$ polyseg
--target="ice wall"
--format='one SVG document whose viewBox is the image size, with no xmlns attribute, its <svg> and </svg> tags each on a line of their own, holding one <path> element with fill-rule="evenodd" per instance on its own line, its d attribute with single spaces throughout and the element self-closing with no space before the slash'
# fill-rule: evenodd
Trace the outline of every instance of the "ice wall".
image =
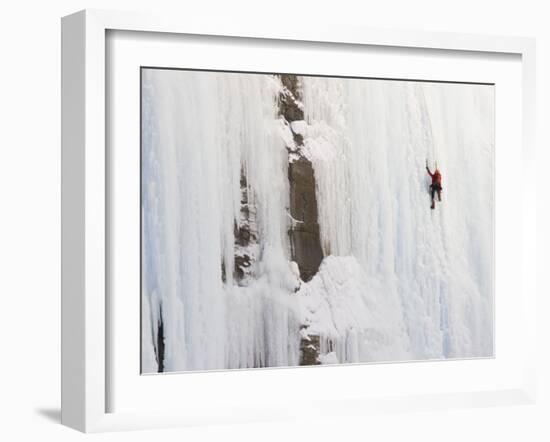
<svg viewBox="0 0 550 442">
<path fill-rule="evenodd" d="M 360 328 L 379 332 L 393 323 L 395 327 L 382 333 L 392 343 L 381 355 L 382 359 L 391 358 L 394 350 L 411 358 L 469 357 L 491 355 L 493 342 L 492 298 L 493 294 L 493 86 L 370 80 L 366 81 L 305 77 L 301 81 L 306 124 L 305 144 L 316 171 L 322 240 L 326 254 L 355 257 L 371 284 L 362 293 L 363 297 L 386 312 L 377 320 L 365 320 Z M 431 180 L 424 169 L 427 158 L 432 169 L 436 160 L 443 174 L 443 202 L 430 211 L 428 189 Z M 371 360 L 372 341 L 368 337 L 356 345 L 359 354 Z M 337 334 L 335 340 L 345 345 L 345 335 Z M 349 356 L 339 351 L 339 359 L 350 360 Z"/>
<path fill-rule="evenodd" d="M 276 76 L 144 69 L 142 75 L 142 371 L 159 371 L 159 331 L 163 342 L 164 371 L 298 365 L 300 341 L 307 333 L 320 335 L 322 363 L 484 356 L 492 355 L 493 88 L 489 86 L 300 77 L 305 122 L 296 125 L 303 134 L 304 152 L 314 165 L 321 236 L 326 258 L 311 282 L 300 282 L 289 254 L 288 231 L 291 220 L 288 213 L 288 126 L 281 123 L 277 101 L 282 85 Z M 243 286 L 232 280 L 235 250 L 234 227 L 239 218 L 241 199 L 240 173 L 245 173 L 250 204 L 254 204 L 258 235 L 257 254 L 250 280 Z M 425 159 L 437 160 L 443 175 L 443 202 L 430 211 Z"/>
<path fill-rule="evenodd" d="M 287 215 L 288 184 L 286 171 L 288 166 L 287 153 L 280 135 L 280 125 L 277 119 L 277 95 L 280 85 L 272 76 L 225 74 L 181 71 L 143 70 L 142 89 L 142 224 L 143 231 L 142 266 L 143 287 L 142 300 L 142 366 L 144 372 L 158 371 L 158 351 L 148 343 L 157 341 L 158 326 L 162 312 L 166 371 L 231 368 L 259 366 L 296 365 L 299 322 L 288 305 L 288 298 L 298 283 L 288 260 Z M 234 286 L 232 279 L 234 262 L 234 225 L 239 216 L 241 191 L 240 178 L 242 170 L 246 174 L 251 200 L 255 205 L 261 247 L 253 284 L 247 287 Z M 225 269 L 226 283 L 222 283 L 222 262 Z"/>
</svg>

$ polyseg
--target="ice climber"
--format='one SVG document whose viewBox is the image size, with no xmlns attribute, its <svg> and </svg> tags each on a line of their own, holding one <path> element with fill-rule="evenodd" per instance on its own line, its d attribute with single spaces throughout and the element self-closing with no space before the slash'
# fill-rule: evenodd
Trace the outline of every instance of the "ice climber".
<svg viewBox="0 0 550 442">
<path fill-rule="evenodd" d="M 435 195 L 437 192 L 438 201 L 441 201 L 441 194 L 442 188 L 441 184 L 442 180 L 441 174 L 437 167 L 432 174 L 428 166 L 425 167 L 432 180 L 430 187 L 431 199 L 431 209 L 435 209 Z"/>
</svg>

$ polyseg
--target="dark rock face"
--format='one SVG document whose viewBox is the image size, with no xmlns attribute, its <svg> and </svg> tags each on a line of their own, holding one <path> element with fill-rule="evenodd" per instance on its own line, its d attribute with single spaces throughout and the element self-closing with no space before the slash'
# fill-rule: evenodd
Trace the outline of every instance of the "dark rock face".
<svg viewBox="0 0 550 442">
<path fill-rule="evenodd" d="M 292 258 L 298 265 L 300 272 L 301 279 L 307 282 L 316 274 L 323 258 L 323 254 L 320 241 L 314 170 L 311 161 L 301 154 L 299 147 L 304 145 L 302 135 L 293 132 L 293 137 L 297 150 L 289 148 L 297 158 L 289 163 L 288 174 L 290 189 L 290 214 L 294 220 L 289 232 L 292 254 Z M 294 121 L 304 120 L 304 113 L 300 100 L 298 79 L 296 75 L 285 74 L 280 76 L 285 89 L 280 98 L 280 112 L 288 124 Z"/>
<path fill-rule="evenodd" d="M 235 248 L 233 279 L 240 285 L 246 285 L 246 280 L 252 271 L 252 266 L 255 259 L 254 252 L 254 247 L 257 243 L 258 237 L 256 226 L 256 213 L 255 208 L 249 198 L 249 190 L 245 170 L 241 170 L 240 184 L 241 194 L 239 219 L 234 223 L 234 250 Z M 225 264 L 222 259 L 221 267 L 222 281 L 226 282 L 227 277 Z"/>
<path fill-rule="evenodd" d="M 159 318 L 157 328 L 157 341 L 154 346 L 155 354 L 157 362 L 158 368 L 158 372 L 160 373 L 164 371 L 164 356 L 165 352 L 164 333 L 164 326 L 163 322 L 162 309 L 161 309 L 159 314 Z"/>
<path fill-rule="evenodd" d="M 236 253 L 234 257 L 234 278 L 239 285 L 246 285 L 246 277 L 250 276 L 252 269 L 252 265 L 255 260 L 254 251 L 254 247 L 257 243 L 258 239 L 258 234 L 256 226 L 256 210 L 252 202 L 249 198 L 249 188 L 245 170 L 241 168 L 240 186 L 241 190 L 240 211 L 239 221 L 234 225 L 235 247 Z"/>
<path fill-rule="evenodd" d="M 319 336 L 313 335 L 306 339 L 302 339 L 300 343 L 300 365 L 304 366 L 309 365 L 321 365 L 318 359 L 320 348 L 320 340 Z"/>
<path fill-rule="evenodd" d="M 304 118 L 304 114 L 303 110 L 299 104 L 298 78 L 296 75 L 288 74 L 282 74 L 280 77 L 282 83 L 286 90 L 280 97 L 280 114 L 286 118 L 287 122 L 303 120 Z"/>
<path fill-rule="evenodd" d="M 248 271 L 251 267 L 252 263 L 251 259 L 249 255 L 244 255 L 242 256 L 235 256 L 234 277 L 237 282 L 243 281 L 247 275 Z"/>
<path fill-rule="evenodd" d="M 323 259 L 323 253 L 321 245 L 316 196 L 316 187 L 314 170 L 311 161 L 302 154 L 300 148 L 303 144 L 303 134 L 296 133 L 291 129 L 295 146 L 286 146 L 292 156 L 289 162 L 288 175 L 290 190 L 290 214 L 293 220 L 289 233 L 292 260 L 297 263 L 301 279 L 306 282 L 311 280 L 317 272 Z M 289 125 L 294 121 L 304 120 L 303 106 L 300 100 L 298 76 L 286 74 L 280 76 L 283 85 L 285 89 L 280 96 L 280 114 Z M 320 339 L 318 335 L 309 335 L 300 341 L 300 365 L 319 365 Z M 307 325 L 302 328 L 307 332 Z"/>
<path fill-rule="evenodd" d="M 311 162 L 304 157 L 300 157 L 299 159 L 289 164 L 288 172 L 290 185 L 290 215 L 296 220 L 289 232 L 291 245 L 292 258 L 298 265 L 300 272 L 301 279 L 307 282 L 312 279 L 317 272 L 323 258 L 323 254 L 320 241 L 320 233 L 317 218 L 317 206 L 315 190 L 315 179 Z"/>
</svg>

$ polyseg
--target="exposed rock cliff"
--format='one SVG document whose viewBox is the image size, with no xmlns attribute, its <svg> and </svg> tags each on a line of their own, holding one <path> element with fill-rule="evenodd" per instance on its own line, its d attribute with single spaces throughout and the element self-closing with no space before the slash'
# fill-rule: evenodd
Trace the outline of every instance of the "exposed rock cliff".
<svg viewBox="0 0 550 442">
<path fill-rule="evenodd" d="M 298 76 L 289 74 L 282 74 L 281 80 L 284 87 L 280 97 L 280 113 L 291 131 L 293 143 L 288 143 L 289 159 L 288 173 L 290 196 L 290 205 L 289 209 L 292 222 L 289 231 L 291 250 L 291 259 L 297 263 L 301 279 L 306 282 L 311 280 L 318 270 L 323 258 L 318 220 L 315 176 L 313 166 L 310 160 L 304 156 L 301 150 L 303 146 L 303 135 L 299 131 L 304 118 L 303 106 L 300 100 L 300 94 Z M 306 325 L 301 331 L 303 336 L 300 345 L 300 365 L 314 365 L 319 364 L 319 336 L 309 336 Z"/>
</svg>

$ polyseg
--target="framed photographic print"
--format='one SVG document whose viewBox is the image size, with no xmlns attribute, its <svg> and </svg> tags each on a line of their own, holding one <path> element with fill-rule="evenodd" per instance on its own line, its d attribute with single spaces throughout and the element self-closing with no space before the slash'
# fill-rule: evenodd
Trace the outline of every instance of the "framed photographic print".
<svg viewBox="0 0 550 442">
<path fill-rule="evenodd" d="M 63 368 L 62 421 L 83 431 L 249 421 L 425 408 L 497 405 L 533 401 L 533 344 L 535 300 L 533 281 L 534 214 L 532 190 L 510 178 L 533 167 L 534 43 L 530 39 L 340 28 L 288 30 L 233 23 L 225 26 L 124 13 L 84 11 L 63 19 Z"/>
</svg>

